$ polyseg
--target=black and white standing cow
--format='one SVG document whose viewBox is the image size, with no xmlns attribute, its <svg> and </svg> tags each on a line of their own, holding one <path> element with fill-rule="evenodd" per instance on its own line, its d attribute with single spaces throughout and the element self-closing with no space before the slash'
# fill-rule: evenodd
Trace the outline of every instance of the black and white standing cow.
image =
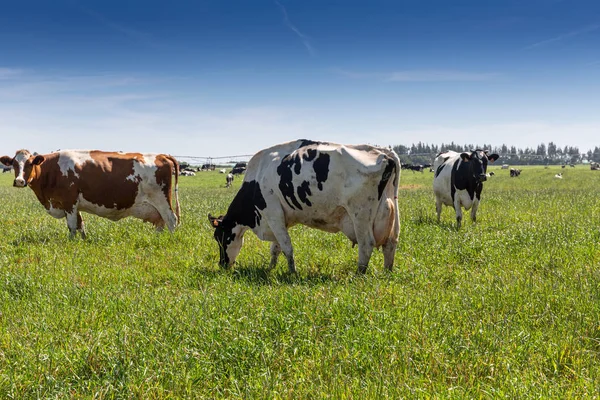
<svg viewBox="0 0 600 400">
<path fill-rule="evenodd" d="M 469 153 L 465 152 L 459 153 L 452 151 L 448 151 L 438 154 L 434 162 L 435 175 L 433 185 L 436 201 L 437 218 L 439 223 L 442 209 L 442 205 L 453 206 L 456 213 L 457 228 L 460 228 L 462 219 L 462 206 L 467 210 L 471 209 L 471 220 L 476 223 L 476 213 L 480 202 L 483 183 L 486 179 L 487 164 L 499 158 L 498 154 L 488 154 L 488 151 L 476 150 Z"/>
<path fill-rule="evenodd" d="M 226 267 L 234 263 L 241 249 L 244 234 L 249 228 L 262 240 L 271 241 L 271 259 L 270 268 L 274 267 L 281 252 L 286 256 L 290 273 L 296 272 L 292 244 L 288 231 L 291 226 L 301 224 L 329 232 L 342 232 L 354 243 L 358 243 L 359 256 L 357 269 L 361 274 L 366 271 L 373 249 L 382 246 L 385 267 L 392 269 L 399 231 L 397 197 L 400 172 L 400 163 L 397 155 L 391 150 L 365 145 L 345 145 L 304 140 L 298 140 L 277 145 L 259 152 L 250 159 L 242 185 L 229 207 L 226 214 L 217 218 L 208 215 L 220 250 L 220 264 Z"/>
<path fill-rule="evenodd" d="M 231 187 L 234 179 L 234 175 L 232 173 L 228 173 L 226 177 L 226 188 L 227 188 Z"/>
</svg>

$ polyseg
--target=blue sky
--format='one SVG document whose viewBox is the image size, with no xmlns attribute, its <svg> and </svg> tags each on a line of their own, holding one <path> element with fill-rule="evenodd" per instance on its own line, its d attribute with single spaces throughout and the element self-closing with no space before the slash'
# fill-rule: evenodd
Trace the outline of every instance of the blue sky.
<svg viewBox="0 0 600 400">
<path fill-rule="evenodd" d="M 19 0 L 0 4 L 0 153 L 10 154 L 20 147 L 43 153 L 60 148 L 96 148 L 106 150 L 167 152 L 176 155 L 219 156 L 253 153 L 272 144 L 302 138 L 348 143 L 397 144 L 455 142 L 536 146 L 539 142 L 578 145 L 582 151 L 600 145 L 600 0 L 465 0 L 363 1 L 343 0 L 147 1 Z"/>
</svg>

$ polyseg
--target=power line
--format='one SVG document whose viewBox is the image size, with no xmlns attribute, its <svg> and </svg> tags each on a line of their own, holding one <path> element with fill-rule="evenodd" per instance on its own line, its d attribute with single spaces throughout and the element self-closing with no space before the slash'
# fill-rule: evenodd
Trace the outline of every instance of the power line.
<svg viewBox="0 0 600 400">
<path fill-rule="evenodd" d="M 202 159 L 218 159 L 233 158 L 246 157 L 250 157 L 254 155 L 255 154 L 249 154 L 247 155 L 241 155 L 221 156 L 217 157 L 209 156 L 193 156 L 177 155 L 173 155 L 173 157 L 178 158 Z"/>
</svg>

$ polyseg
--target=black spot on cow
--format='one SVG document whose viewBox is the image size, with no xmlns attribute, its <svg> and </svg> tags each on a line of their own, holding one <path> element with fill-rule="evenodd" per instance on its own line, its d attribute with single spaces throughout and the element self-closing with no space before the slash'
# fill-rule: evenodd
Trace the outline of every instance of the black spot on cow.
<svg viewBox="0 0 600 400">
<path fill-rule="evenodd" d="M 312 204 L 308 198 L 308 196 L 312 195 L 309 185 L 309 181 L 303 181 L 301 185 L 297 188 L 297 192 L 299 197 L 302 202 L 308 206 L 312 206 Z"/>
<path fill-rule="evenodd" d="M 479 162 L 485 165 L 479 165 L 480 170 L 475 171 L 475 164 L 474 155 L 470 161 L 464 161 L 459 158 L 455 162 L 453 166 L 453 172 L 451 175 L 451 197 L 454 202 L 456 190 L 466 190 L 472 200 L 475 196 L 480 201 L 483 184 L 480 179 L 477 179 L 475 175 L 479 176 L 481 172 L 485 173 L 485 169 L 487 165 L 487 157 L 484 164 L 480 159 Z"/>
<path fill-rule="evenodd" d="M 386 156 L 386 160 L 387 164 L 385 168 L 381 179 L 378 186 L 378 200 L 382 199 L 381 198 L 386 185 L 392 175 L 393 172 L 395 171 L 396 165 L 392 159 Z"/>
<path fill-rule="evenodd" d="M 318 145 L 325 144 L 329 144 L 325 142 L 314 141 L 305 139 L 299 139 L 300 145 L 298 148 L 300 148 L 308 146 Z"/>
<path fill-rule="evenodd" d="M 257 181 L 253 180 L 254 181 L 244 182 L 230 205 L 227 213 L 224 219 L 233 220 L 235 223 L 253 228 L 260 224 L 262 216 L 260 212 L 266 208 L 266 203 Z"/>
<path fill-rule="evenodd" d="M 293 175 L 292 170 L 297 175 L 301 174 L 303 160 L 307 162 L 313 162 L 313 169 L 315 172 L 315 177 L 319 190 L 323 190 L 323 184 L 328 178 L 330 158 L 329 154 L 319 153 L 317 149 L 310 149 L 297 151 L 284 157 L 277 169 L 277 173 L 280 177 L 279 188 L 288 206 L 294 209 L 302 210 L 302 206 L 296 197 L 296 189 L 293 183 Z M 312 194 L 309 188 L 309 182 L 305 181 L 297 189 L 301 201 L 310 206 L 310 202 L 307 197 Z"/>
<path fill-rule="evenodd" d="M 448 157 L 442 157 L 443 161 L 443 162 L 437 169 L 434 175 L 434 179 L 436 177 L 440 174 L 443 169 L 445 165 L 445 162 L 450 158 Z"/>
<path fill-rule="evenodd" d="M 316 149 L 307 149 L 305 153 L 304 153 L 302 157 L 303 159 L 304 160 L 308 162 L 312 161 L 316 158 L 317 154 L 318 153 Z"/>
<path fill-rule="evenodd" d="M 326 181 L 328 177 L 329 169 L 330 158 L 329 154 L 321 153 L 317 159 L 313 162 L 313 168 L 316 174 L 316 178 L 318 185 L 319 190 L 323 190 L 323 186 L 322 183 Z"/>
<path fill-rule="evenodd" d="M 291 156 L 291 154 L 284 157 L 277 169 L 277 173 L 280 177 L 279 188 L 286 202 L 292 209 L 297 208 L 301 210 L 302 208 L 295 195 L 295 188 L 292 180 L 293 176 L 292 171 L 292 165 L 297 175 L 299 174 L 301 165 L 299 156 L 296 154 Z"/>
<path fill-rule="evenodd" d="M 473 198 L 475 190 L 475 187 L 471 186 L 469 180 L 469 163 L 463 161 L 459 158 L 454 162 L 453 167 L 453 172 L 451 175 L 451 197 L 454 202 L 456 190 L 467 190 L 470 198 Z"/>
</svg>

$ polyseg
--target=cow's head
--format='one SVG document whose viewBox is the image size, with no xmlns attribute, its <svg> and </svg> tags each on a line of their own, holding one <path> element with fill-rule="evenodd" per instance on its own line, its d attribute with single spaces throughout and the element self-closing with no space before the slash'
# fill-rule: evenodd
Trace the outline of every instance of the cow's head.
<svg viewBox="0 0 600 400">
<path fill-rule="evenodd" d="M 463 162 L 469 162 L 469 169 L 472 174 L 472 177 L 479 182 L 483 182 L 487 179 L 486 175 L 488 162 L 493 162 L 499 158 L 499 154 L 492 154 L 490 155 L 488 150 L 482 150 L 478 149 L 469 153 L 465 152 L 461 154 L 461 158 Z"/>
<path fill-rule="evenodd" d="M 0 157 L 0 162 L 4 165 L 13 167 L 15 175 L 15 179 L 12 186 L 19 187 L 25 187 L 36 177 L 39 172 L 35 167 L 43 163 L 45 160 L 44 156 L 40 155 L 33 156 L 28 150 L 18 150 L 14 157 L 4 156 Z"/>
<path fill-rule="evenodd" d="M 243 238 L 244 228 L 233 221 L 228 219 L 224 219 L 222 215 L 218 217 L 214 217 L 210 214 L 208 214 L 208 218 L 213 228 L 215 228 L 214 237 L 218 244 L 220 257 L 219 264 L 223 267 L 230 267 L 235 261 L 240 252 L 243 242 Z"/>
</svg>

